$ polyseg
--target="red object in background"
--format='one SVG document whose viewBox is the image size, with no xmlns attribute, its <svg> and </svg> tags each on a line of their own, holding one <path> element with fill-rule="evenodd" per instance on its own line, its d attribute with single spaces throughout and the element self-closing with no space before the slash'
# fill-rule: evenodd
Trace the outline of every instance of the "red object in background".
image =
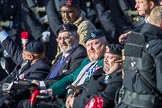
<svg viewBox="0 0 162 108">
<path fill-rule="evenodd" d="M 103 106 L 103 104 L 104 100 L 100 97 L 96 97 L 98 96 L 95 97 L 91 99 L 90 100 L 86 106 L 84 107 L 87 108 L 102 108 Z"/>
<path fill-rule="evenodd" d="M 67 0 L 66 3 L 67 6 L 71 6 L 72 4 L 72 0 Z"/>
<path fill-rule="evenodd" d="M 29 37 L 29 33 L 25 31 L 23 32 L 21 32 L 21 36 L 22 44 L 26 45 L 25 44 L 28 42 Z"/>
<path fill-rule="evenodd" d="M 36 100 L 36 96 L 40 94 L 40 91 L 39 90 L 35 90 L 30 97 L 30 108 L 34 108 L 34 106 L 36 102 L 37 98 Z"/>
</svg>

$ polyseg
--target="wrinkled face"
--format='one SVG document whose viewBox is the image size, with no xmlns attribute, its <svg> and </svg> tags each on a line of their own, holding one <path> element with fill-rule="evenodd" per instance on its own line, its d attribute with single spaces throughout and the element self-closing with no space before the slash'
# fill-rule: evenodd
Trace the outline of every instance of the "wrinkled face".
<svg viewBox="0 0 162 108">
<path fill-rule="evenodd" d="M 136 4 L 135 7 L 137 10 L 139 14 L 140 15 L 146 17 L 148 17 L 152 8 L 154 7 L 154 5 L 152 1 L 142 0 L 136 0 Z"/>
<path fill-rule="evenodd" d="M 105 47 L 105 42 L 102 41 L 100 37 L 99 39 L 88 40 L 86 43 L 86 47 L 87 53 L 88 56 L 91 61 L 98 61 L 102 56 L 103 58 L 103 56 L 105 52 L 106 46 Z"/>
<path fill-rule="evenodd" d="M 67 53 L 72 50 L 77 41 L 78 40 L 74 37 L 76 36 L 72 36 L 72 33 L 68 31 L 64 31 L 66 32 L 60 32 L 58 35 L 57 41 L 60 48 L 63 53 Z"/>
<path fill-rule="evenodd" d="M 64 23 L 69 22 L 74 23 L 77 19 L 80 12 L 79 6 L 78 8 L 74 7 L 70 7 L 62 6 L 61 9 L 61 13 L 62 19 Z"/>
<path fill-rule="evenodd" d="M 113 54 L 112 55 L 109 51 L 109 48 L 106 48 L 106 52 L 104 56 L 104 68 L 103 68 L 106 73 L 109 74 L 113 73 L 114 72 L 118 69 L 119 69 L 120 65 L 120 63 L 116 63 L 115 61 L 120 59 L 121 57 L 117 55 Z"/>
</svg>

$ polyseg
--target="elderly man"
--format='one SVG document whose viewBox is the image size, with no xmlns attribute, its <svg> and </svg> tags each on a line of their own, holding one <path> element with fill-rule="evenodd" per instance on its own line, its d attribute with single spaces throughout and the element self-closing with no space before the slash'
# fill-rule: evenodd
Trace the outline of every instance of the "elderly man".
<svg viewBox="0 0 162 108">
<path fill-rule="evenodd" d="M 62 53 L 58 55 L 58 56 L 55 61 L 55 62 L 52 67 L 50 74 L 48 76 L 45 81 L 47 87 L 56 81 L 59 80 L 65 76 L 72 73 L 75 69 L 79 67 L 84 58 L 87 56 L 86 51 L 86 49 L 81 45 L 79 43 L 77 31 L 77 27 L 74 25 L 69 23 L 61 25 L 56 31 L 57 39 L 57 40 L 59 47 L 60 48 Z"/>
<path fill-rule="evenodd" d="M 80 5 L 80 4 L 79 0 L 61 0 L 59 4 L 61 14 L 63 22 L 65 23 L 70 22 L 77 26 L 78 27 L 78 31 L 77 31 L 79 35 L 79 43 L 82 43 L 80 44 L 85 45 L 84 40 L 86 37 L 88 32 L 92 31 L 90 30 L 94 30 L 96 29 L 94 25 L 85 17 L 85 12 L 84 14 L 82 10 L 81 12 Z"/>
<path fill-rule="evenodd" d="M 23 50 L 14 42 L 12 41 L 10 37 L 8 37 L 8 33 L 3 30 L 1 26 L 0 29 L 0 40 L 2 48 L 5 49 L 12 58 L 15 63 L 15 64 L 20 65 L 24 60 L 28 60 L 30 64 L 29 68 L 20 73 L 24 73 L 19 76 L 20 79 L 24 79 L 33 80 L 33 79 L 40 80 L 45 79 L 49 72 L 51 68 L 51 63 L 46 59 L 45 54 L 45 49 L 44 45 L 40 42 L 36 41 L 35 42 L 31 42 L 27 43 L 25 49 Z"/>
<path fill-rule="evenodd" d="M 90 32 L 85 40 L 88 57 L 83 60 L 85 61 L 82 62 L 80 67 L 76 69 L 73 73 L 65 77 L 59 81 L 53 84 L 49 89 L 40 92 L 44 92 L 48 91 L 51 94 L 58 97 L 60 96 L 64 96 L 66 93 L 66 87 L 69 85 L 78 86 L 83 84 L 83 83 L 88 81 L 93 73 L 93 72 L 97 70 L 103 66 L 103 58 L 106 48 L 106 46 L 107 42 L 103 33 L 99 30 L 91 32 Z M 57 106 L 55 107 L 60 107 L 64 102 L 65 101 L 59 102 L 62 100 L 58 99 L 59 106 L 57 103 L 57 99 L 56 98 L 56 102 L 53 104 Z M 44 107 L 43 104 L 42 106 Z"/>
<path fill-rule="evenodd" d="M 13 41 L 8 35 L 8 33 L 3 30 L 1 26 L 0 29 L 0 40 L 2 48 L 6 50 L 13 60 L 17 66 L 16 70 L 12 72 L 11 76 L 16 79 L 18 77 L 20 78 L 18 79 L 26 80 L 30 81 L 34 79 L 37 80 L 41 80 L 46 78 L 49 73 L 49 72 L 51 68 L 51 64 L 47 58 L 45 56 L 45 47 L 41 42 L 37 41 L 27 43 L 25 48 L 22 50 L 19 45 L 18 45 L 14 42 Z M 12 103 L 13 101 L 17 102 L 22 99 L 29 98 L 30 94 L 30 92 L 26 89 L 27 90 L 20 92 L 22 93 L 17 94 L 16 90 L 15 89 L 15 94 L 12 95 Z M 23 63 L 24 61 L 28 61 L 28 62 L 26 66 L 28 67 L 23 68 Z M 13 104 L 11 103 L 10 103 L 11 106 Z M 20 65 L 20 69 L 18 68 Z M 9 107 L 11 107 L 10 105 Z"/>
<path fill-rule="evenodd" d="M 161 84 L 162 76 L 162 62 L 161 64 L 162 58 L 162 51 L 161 53 L 162 47 L 162 17 L 162 6 L 158 6 L 153 9 L 152 10 L 150 16 L 149 21 L 150 22 L 145 24 L 139 33 L 131 32 L 133 33 L 129 34 L 127 40 L 125 44 L 125 54 L 124 69 L 123 89 L 121 89 L 120 96 L 121 100 L 119 104 L 118 103 L 117 108 L 162 108 L 162 88 Z"/>
<path fill-rule="evenodd" d="M 76 88 L 79 88 L 81 92 L 78 94 L 75 93 L 76 96 L 70 95 L 68 97 L 66 101 L 66 107 L 69 108 L 85 108 L 85 106 L 91 98 L 93 98 L 97 96 L 103 99 L 103 107 L 101 108 L 113 108 L 114 106 L 115 93 L 117 89 L 121 87 L 122 83 L 121 70 L 121 63 L 115 61 L 121 60 L 121 54 L 122 46 L 117 44 L 112 44 L 108 46 L 110 47 L 106 47 L 106 51 L 104 57 L 104 67 L 96 71 L 95 71 L 87 85 L 84 84 Z M 93 108 L 96 108 L 94 105 Z M 90 103 L 91 104 L 94 102 Z"/>
<path fill-rule="evenodd" d="M 45 93 L 47 92 L 52 95 L 56 97 L 56 99 L 53 104 L 41 102 L 40 107 L 44 108 L 45 107 L 53 107 L 51 106 L 58 108 L 56 107 L 60 108 L 65 102 L 64 99 L 67 92 L 66 91 L 66 87 L 69 85 L 77 86 L 81 85 L 85 82 L 89 81 L 90 78 L 93 73 L 93 72 L 97 70 L 103 66 L 103 58 L 106 48 L 106 46 L 107 42 L 103 33 L 99 30 L 95 31 L 90 32 L 85 40 L 88 57 L 84 59 L 80 66 L 80 67 L 77 68 L 72 74 L 68 75 L 52 85 L 49 89 L 40 91 L 41 93 Z M 25 102 L 23 103 L 24 105 L 20 107 L 26 107 L 26 103 Z M 63 98 L 63 99 L 60 98 L 64 97 Z"/>
</svg>

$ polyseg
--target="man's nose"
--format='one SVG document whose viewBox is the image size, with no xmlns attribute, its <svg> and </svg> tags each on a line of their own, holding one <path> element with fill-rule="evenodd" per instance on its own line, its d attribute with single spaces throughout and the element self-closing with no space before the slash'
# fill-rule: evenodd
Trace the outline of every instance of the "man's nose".
<svg viewBox="0 0 162 108">
<path fill-rule="evenodd" d="M 64 17 L 67 22 L 69 19 L 69 17 L 68 12 L 65 12 Z"/>
<path fill-rule="evenodd" d="M 135 9 L 139 8 L 138 7 L 138 3 L 135 4 Z"/>
<path fill-rule="evenodd" d="M 65 43 L 65 39 L 63 38 L 61 38 L 60 41 L 61 43 Z"/>
<path fill-rule="evenodd" d="M 93 50 L 94 49 L 92 44 L 90 44 L 90 49 Z"/>
</svg>

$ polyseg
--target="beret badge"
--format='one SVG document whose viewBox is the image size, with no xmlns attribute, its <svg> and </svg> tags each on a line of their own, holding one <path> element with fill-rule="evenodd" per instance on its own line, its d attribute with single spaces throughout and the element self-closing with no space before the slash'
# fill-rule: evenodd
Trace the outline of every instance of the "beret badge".
<svg viewBox="0 0 162 108">
<path fill-rule="evenodd" d="M 96 37 L 96 34 L 95 33 L 91 33 L 91 37 L 94 38 Z"/>
</svg>

